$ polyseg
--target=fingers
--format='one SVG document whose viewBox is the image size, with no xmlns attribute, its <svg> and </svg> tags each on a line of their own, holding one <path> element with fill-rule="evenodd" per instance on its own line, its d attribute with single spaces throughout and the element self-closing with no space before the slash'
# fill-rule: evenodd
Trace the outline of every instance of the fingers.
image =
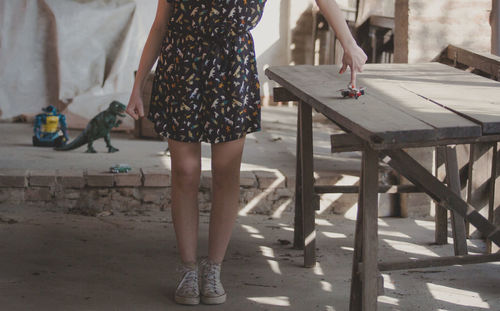
<svg viewBox="0 0 500 311">
<path fill-rule="evenodd" d="M 343 74 L 346 70 L 347 68 L 347 64 L 345 63 L 343 63 L 343 65 L 339 72 L 339 74 Z"/>
<path fill-rule="evenodd" d="M 139 104 L 138 111 L 140 117 L 144 117 L 144 108 L 142 104 L 140 106 Z"/>
<path fill-rule="evenodd" d="M 129 105 L 126 109 L 126 113 L 132 117 L 133 119 L 138 120 L 138 116 L 134 109 L 130 106 Z"/>
<path fill-rule="evenodd" d="M 351 66 L 351 77 L 350 84 L 354 89 L 356 86 L 356 70 L 354 70 Z"/>
</svg>

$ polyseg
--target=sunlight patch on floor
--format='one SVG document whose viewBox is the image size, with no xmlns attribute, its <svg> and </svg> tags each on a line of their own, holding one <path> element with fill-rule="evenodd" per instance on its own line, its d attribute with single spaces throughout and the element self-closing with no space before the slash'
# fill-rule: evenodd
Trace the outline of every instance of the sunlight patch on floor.
<svg viewBox="0 0 500 311">
<path fill-rule="evenodd" d="M 394 231 L 380 230 L 378 231 L 379 235 L 383 235 L 393 237 L 398 237 L 407 239 L 411 239 L 411 237 L 403 233 Z"/>
<path fill-rule="evenodd" d="M 325 275 L 321 266 L 320 262 L 316 262 L 316 264 L 313 269 L 315 275 L 323 276 Z"/>
<path fill-rule="evenodd" d="M 415 219 L 414 222 L 419 226 L 428 230 L 433 231 L 435 230 L 435 223 L 434 221 L 430 221 L 422 220 Z"/>
<path fill-rule="evenodd" d="M 325 219 L 319 218 L 315 218 L 315 223 L 316 225 L 325 226 L 333 226 L 333 224 L 329 221 Z"/>
<path fill-rule="evenodd" d="M 277 274 L 282 274 L 280 269 L 279 267 L 279 263 L 276 261 L 273 249 L 269 247 L 260 245 L 259 247 L 263 255 L 268 258 L 273 258 L 271 259 L 267 259 L 267 261 L 272 271 Z"/>
<path fill-rule="evenodd" d="M 347 238 L 347 236 L 345 234 L 333 232 L 327 232 L 321 231 L 322 234 L 329 238 Z"/>
<path fill-rule="evenodd" d="M 382 239 L 383 241 L 396 250 L 401 251 L 407 253 L 422 255 L 436 257 L 440 256 L 439 255 L 424 246 L 406 242 L 402 241 L 397 241 L 389 239 Z"/>
<path fill-rule="evenodd" d="M 322 279 L 321 284 L 322 290 L 326 291 L 327 292 L 333 292 L 332 284 L 326 281 L 323 281 Z"/>
<path fill-rule="evenodd" d="M 395 290 L 395 286 L 393 281 L 392 280 L 390 275 L 388 274 L 382 274 L 384 281 L 384 288 L 392 290 Z"/>
<path fill-rule="evenodd" d="M 273 218 L 281 218 L 282 213 L 283 213 L 292 201 L 292 198 L 289 198 L 277 208 L 271 216 Z"/>
<path fill-rule="evenodd" d="M 482 299 L 478 293 L 471 291 L 464 290 L 446 286 L 429 283 L 427 283 L 428 290 L 436 300 L 439 300 L 461 306 L 467 306 L 477 308 L 482 308 L 489 309 L 490 305 Z"/>
<path fill-rule="evenodd" d="M 378 302 L 389 304 L 389 305 L 393 305 L 398 306 L 399 304 L 399 299 L 387 296 L 379 296 L 378 298 Z"/>
<path fill-rule="evenodd" d="M 275 296 L 273 297 L 248 297 L 247 299 L 258 303 L 263 304 L 278 306 L 290 306 L 289 297 L 285 296 Z"/>
</svg>

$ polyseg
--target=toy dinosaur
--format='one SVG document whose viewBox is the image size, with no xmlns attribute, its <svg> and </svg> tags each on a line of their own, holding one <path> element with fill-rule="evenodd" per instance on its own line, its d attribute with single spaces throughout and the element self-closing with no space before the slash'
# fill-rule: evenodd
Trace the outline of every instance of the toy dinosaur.
<svg viewBox="0 0 500 311">
<path fill-rule="evenodd" d="M 121 120 L 117 120 L 117 116 L 125 117 L 124 113 L 126 106 L 117 101 L 113 101 L 106 110 L 101 112 L 91 119 L 82 133 L 72 141 L 64 146 L 54 148 L 55 150 L 62 151 L 75 149 L 85 144 L 89 145 L 86 152 L 91 153 L 96 153 L 96 151 L 92 145 L 94 141 L 100 138 L 104 138 L 109 152 L 116 152 L 120 150 L 110 145 L 110 132 L 113 127 L 118 127 L 122 122 Z"/>
</svg>

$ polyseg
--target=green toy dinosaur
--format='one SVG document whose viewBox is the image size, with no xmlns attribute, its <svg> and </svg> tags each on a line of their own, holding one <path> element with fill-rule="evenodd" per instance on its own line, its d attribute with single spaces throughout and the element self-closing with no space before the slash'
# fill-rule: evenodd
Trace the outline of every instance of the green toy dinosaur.
<svg viewBox="0 0 500 311">
<path fill-rule="evenodd" d="M 126 106 L 117 101 L 113 101 L 106 110 L 101 112 L 91 119 L 82 133 L 72 141 L 64 146 L 54 148 L 55 150 L 62 151 L 75 149 L 85 144 L 89 145 L 86 152 L 91 153 L 96 153 L 96 151 L 92 145 L 94 141 L 100 138 L 104 138 L 109 152 L 116 152 L 120 150 L 110 145 L 110 130 L 114 127 L 118 127 L 122 122 L 121 120 L 117 120 L 117 116 L 125 117 L 124 113 Z"/>
</svg>

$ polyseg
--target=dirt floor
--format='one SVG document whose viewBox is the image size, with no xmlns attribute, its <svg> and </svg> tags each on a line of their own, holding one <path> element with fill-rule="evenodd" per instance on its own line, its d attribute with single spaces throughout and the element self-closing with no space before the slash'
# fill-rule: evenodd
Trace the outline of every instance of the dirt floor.
<svg viewBox="0 0 500 311">
<path fill-rule="evenodd" d="M 293 221 L 293 214 L 284 212 L 278 219 L 262 215 L 239 216 L 223 265 L 222 280 L 229 296 L 225 305 L 188 307 L 176 305 L 172 297 L 177 275 L 175 268 L 178 262 L 174 232 L 169 211 L 148 211 L 142 214 L 133 213 L 94 217 L 66 214 L 61 211 L 34 206 L 3 206 L 0 210 L 0 234 L 3 238 L 0 247 L 0 310 L 193 310 L 197 308 L 207 310 L 348 310 L 348 301 L 353 240 L 354 221 L 348 217 L 331 215 L 317 219 L 317 266 L 313 268 L 302 268 L 302 251 L 291 248 Z M 379 297 L 379 310 L 468 310 L 500 310 L 500 263 L 484 264 L 392 272 L 385 274 L 385 296 Z M 390 218 L 379 218 L 380 259 L 416 258 L 452 254 L 452 246 L 435 246 L 430 243 L 433 239 L 433 222 L 429 220 Z M 206 256 L 208 214 L 200 214 L 200 231 L 199 256 Z M 479 241 L 469 241 L 469 250 L 479 252 L 485 246 Z"/>
</svg>

